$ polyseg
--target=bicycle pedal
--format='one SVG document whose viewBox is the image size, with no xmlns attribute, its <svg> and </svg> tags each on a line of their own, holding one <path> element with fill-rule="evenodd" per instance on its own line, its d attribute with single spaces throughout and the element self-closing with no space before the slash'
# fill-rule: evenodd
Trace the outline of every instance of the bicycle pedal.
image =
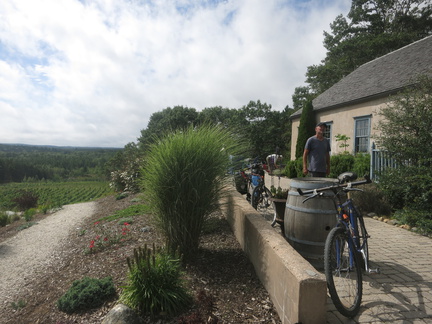
<svg viewBox="0 0 432 324">
<path fill-rule="evenodd" d="M 381 272 L 379 268 L 374 268 L 376 269 L 368 269 L 368 274 L 380 274 Z"/>
</svg>

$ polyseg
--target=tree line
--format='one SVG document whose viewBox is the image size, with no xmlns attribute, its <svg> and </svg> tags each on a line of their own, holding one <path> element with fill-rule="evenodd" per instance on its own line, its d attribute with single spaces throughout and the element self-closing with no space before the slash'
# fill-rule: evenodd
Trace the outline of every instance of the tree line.
<svg viewBox="0 0 432 324">
<path fill-rule="evenodd" d="M 0 144 L 0 183 L 47 180 L 48 181 L 60 181 L 68 179 L 108 179 L 109 174 L 106 165 L 120 149 L 108 148 L 86 148 L 26 145 L 4 144 Z"/>
</svg>

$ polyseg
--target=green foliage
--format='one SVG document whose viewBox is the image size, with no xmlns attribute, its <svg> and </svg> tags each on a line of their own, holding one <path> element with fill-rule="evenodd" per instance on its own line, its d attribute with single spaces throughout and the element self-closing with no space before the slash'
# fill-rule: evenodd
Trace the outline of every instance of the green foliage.
<svg viewBox="0 0 432 324">
<path fill-rule="evenodd" d="M 139 178 L 139 172 L 142 159 L 141 157 L 142 153 L 137 144 L 132 143 L 128 143 L 123 150 L 118 152 L 107 164 L 107 168 L 110 173 L 110 185 L 112 189 L 118 192 L 130 192 L 134 193 L 139 191 L 138 183 L 137 179 Z"/>
<path fill-rule="evenodd" d="M 364 192 L 353 192 L 352 196 L 355 202 L 356 207 L 363 213 L 375 213 L 381 216 L 389 216 L 392 212 L 392 208 L 385 195 L 381 190 L 379 190 L 375 184 L 367 184 L 361 188 Z"/>
<path fill-rule="evenodd" d="M 156 249 L 154 245 L 152 250 L 148 249 L 146 245 L 144 248 L 134 249 L 134 258 L 127 258 L 128 270 L 129 268 L 127 283 L 124 287 L 119 300 L 126 305 L 142 314 L 158 315 L 162 313 L 169 315 L 175 315 L 186 309 L 191 305 L 192 299 L 185 288 L 182 275 L 180 259 L 176 254 L 173 258 L 167 251 L 160 249 Z"/>
<path fill-rule="evenodd" d="M 24 211 L 31 208 L 35 208 L 37 206 L 39 197 L 35 192 L 28 190 L 20 190 L 12 200 L 12 201 L 19 210 Z"/>
<path fill-rule="evenodd" d="M 99 307 L 108 299 L 115 295 L 116 291 L 111 277 L 100 279 L 86 277 L 83 279 L 74 281 L 72 285 L 66 293 L 58 300 L 57 305 L 60 310 L 67 313 L 72 313 Z"/>
<path fill-rule="evenodd" d="M 276 146 L 279 148 L 282 155 L 289 156 L 286 152 L 290 149 L 289 145 L 291 137 L 291 123 L 288 117 L 295 111 L 287 106 L 283 111 L 273 111 L 271 105 L 258 101 L 251 101 L 240 109 L 223 108 L 219 106 L 204 109 L 200 112 L 196 112 L 194 108 L 186 108 L 179 106 L 172 108 L 167 108 L 152 115 L 147 128 L 141 131 L 138 147 L 143 151 L 158 138 L 175 131 L 182 130 L 186 127 L 198 127 L 201 125 L 215 125 L 231 132 L 233 137 L 242 144 L 245 156 L 247 156 L 264 160 L 267 155 L 275 153 Z M 121 168 L 114 169 L 110 167 L 110 171 L 119 170 L 124 170 Z"/>
<path fill-rule="evenodd" d="M 302 157 L 307 140 L 307 139 L 315 134 L 315 115 L 313 109 L 312 101 L 311 100 L 307 102 L 303 108 L 301 116 L 300 121 L 298 132 L 298 136 L 296 146 L 296 153 L 295 155 L 296 159 Z"/>
<path fill-rule="evenodd" d="M 9 219 L 8 215 L 4 212 L 0 212 L 0 227 L 3 227 L 7 225 L 8 223 L 9 225 Z"/>
<path fill-rule="evenodd" d="M 354 171 L 353 170 L 355 159 L 354 155 L 349 154 L 339 154 L 335 155 L 332 155 L 330 159 L 330 165 L 331 165 L 329 178 L 337 178 L 337 176 L 344 172 L 350 171 Z"/>
<path fill-rule="evenodd" d="M 150 118 L 147 128 L 141 131 L 141 136 L 138 140 L 141 146 L 144 148 L 153 143 L 156 138 L 164 137 L 167 134 L 190 127 L 196 126 L 198 121 L 198 113 L 195 108 L 191 108 L 180 106 L 176 106 L 173 108 L 169 107 L 159 112 L 153 113 Z"/>
<path fill-rule="evenodd" d="M 337 143 L 338 142 L 343 142 L 339 144 L 339 147 L 344 149 L 344 152 L 346 152 L 346 150 L 349 145 L 347 142 L 347 141 L 351 138 L 346 135 L 342 134 L 339 134 L 335 135 Z"/>
<path fill-rule="evenodd" d="M 306 80 L 313 92 L 319 95 L 361 65 L 431 34 L 432 28 L 432 6 L 429 0 L 416 0 L 410 1 L 408 6 L 403 0 L 388 1 L 374 0 L 352 1 L 351 10 L 346 18 L 339 14 L 330 26 L 331 32 L 324 32 L 324 47 L 328 50 L 325 59 L 318 65 L 312 65 L 307 68 Z"/>
<path fill-rule="evenodd" d="M 120 219 L 134 216 L 147 214 L 151 212 L 151 209 L 149 205 L 137 204 L 128 207 L 122 210 L 116 212 L 112 215 L 106 216 L 99 219 L 98 221 L 106 221 L 108 222 Z"/>
<path fill-rule="evenodd" d="M 198 247 L 201 232 L 204 220 L 214 211 L 218 208 L 223 189 L 227 182 L 227 172 L 230 164 L 229 155 L 237 155 L 238 144 L 229 132 L 219 127 L 206 125 L 195 129 L 191 128 L 168 135 L 149 147 L 142 173 L 146 175 L 143 179 L 142 185 L 149 203 L 153 208 L 157 224 L 166 238 L 168 250 L 172 252 L 178 248 L 186 258 L 193 256 Z"/>
<path fill-rule="evenodd" d="M 379 186 L 388 198 L 394 209 L 401 209 L 405 207 L 417 209 L 423 209 L 428 210 L 432 204 L 432 176 L 429 168 L 425 167 L 400 167 L 396 169 L 389 169 L 379 176 Z"/>
<path fill-rule="evenodd" d="M 283 189 L 280 187 L 276 187 L 272 185 L 270 189 L 273 198 L 282 199 L 287 199 L 288 195 L 288 189 Z"/>
<path fill-rule="evenodd" d="M 36 208 L 31 208 L 27 210 L 26 210 L 23 215 L 23 216 L 26 221 L 27 222 L 31 221 L 33 218 L 35 214 L 36 216 L 37 210 Z"/>
<path fill-rule="evenodd" d="M 304 177 L 303 171 L 302 158 L 297 158 L 299 159 L 287 161 L 288 162 L 285 167 L 284 174 L 289 178 L 297 178 Z"/>
<path fill-rule="evenodd" d="M 430 210 L 421 210 L 410 208 L 404 208 L 395 212 L 394 216 L 399 222 L 403 224 L 407 224 L 413 228 L 415 227 L 419 233 L 426 235 L 432 235 L 432 214 Z"/>
<path fill-rule="evenodd" d="M 432 78 L 423 76 L 418 79 L 416 85 L 409 88 L 395 98 L 392 104 L 382 109 L 379 114 L 384 119 L 378 124 L 382 134 L 377 139 L 379 147 L 387 151 L 391 157 L 395 159 L 398 165 L 397 169 L 386 170 L 379 178 L 380 186 L 389 198 L 394 208 L 399 209 L 406 207 L 429 210 L 432 203 L 432 134 L 429 129 L 432 122 L 432 86 Z"/>
<path fill-rule="evenodd" d="M 42 206 L 47 206 L 47 208 L 59 207 L 64 205 L 94 200 L 112 193 L 108 181 L 80 181 L 78 182 L 48 182 L 26 183 L 11 183 L 0 185 L 0 209 L 11 209 L 15 206 L 14 202 L 16 198 L 21 199 L 21 192 L 28 192 L 33 193 L 34 197 L 38 197 L 37 203 Z M 19 209 L 24 210 L 37 206 L 34 204 L 34 198 L 27 204 Z M 27 197 L 23 202 L 27 202 Z"/>
<path fill-rule="evenodd" d="M 19 182 L 58 181 L 69 179 L 105 180 L 107 176 L 107 172 L 105 166 L 106 162 L 120 149 L 102 148 L 86 148 L 64 147 L 23 145 L 0 144 L 0 183 Z"/>
<path fill-rule="evenodd" d="M 354 157 L 354 162 L 353 169 L 352 171 L 356 173 L 358 176 L 362 177 L 367 174 L 368 175 L 370 175 L 370 154 L 364 153 L 357 153 Z"/>
<path fill-rule="evenodd" d="M 24 299 L 19 299 L 18 302 L 11 302 L 11 307 L 16 311 L 24 308 L 27 304 Z"/>
</svg>

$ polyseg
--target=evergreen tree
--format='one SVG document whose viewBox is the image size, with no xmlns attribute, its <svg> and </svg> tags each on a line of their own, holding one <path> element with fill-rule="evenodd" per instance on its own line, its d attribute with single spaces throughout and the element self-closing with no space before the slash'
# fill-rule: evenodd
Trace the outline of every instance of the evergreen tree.
<svg viewBox="0 0 432 324">
<path fill-rule="evenodd" d="M 296 159 L 302 157 L 303 153 L 306 142 L 309 137 L 314 135 L 315 131 L 314 132 L 315 126 L 315 115 L 313 109 L 312 101 L 310 99 L 304 106 L 303 108 L 298 131 L 298 136 L 296 146 L 296 156 L 295 154 Z"/>
</svg>

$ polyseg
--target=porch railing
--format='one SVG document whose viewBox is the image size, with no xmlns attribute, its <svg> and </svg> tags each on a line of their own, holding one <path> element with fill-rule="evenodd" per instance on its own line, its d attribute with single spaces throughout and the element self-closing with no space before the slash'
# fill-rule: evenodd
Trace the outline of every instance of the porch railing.
<svg viewBox="0 0 432 324">
<path fill-rule="evenodd" d="M 388 152 L 377 149 L 375 143 L 372 143 L 371 158 L 370 177 L 375 181 L 377 181 L 379 174 L 388 168 L 394 168 L 397 166 L 396 161 L 392 158 Z"/>
</svg>

